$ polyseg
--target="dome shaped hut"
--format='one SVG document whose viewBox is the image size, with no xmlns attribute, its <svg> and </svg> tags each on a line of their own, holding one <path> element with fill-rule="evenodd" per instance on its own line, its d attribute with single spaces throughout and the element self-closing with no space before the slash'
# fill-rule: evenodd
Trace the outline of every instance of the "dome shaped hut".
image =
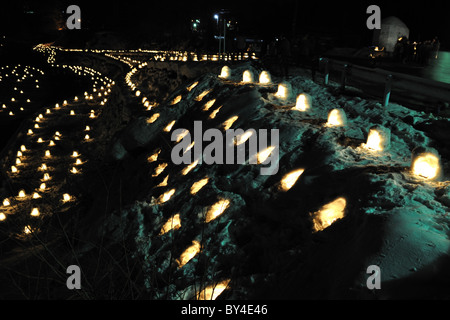
<svg viewBox="0 0 450 320">
<path fill-rule="evenodd" d="M 394 52 L 395 45 L 400 38 L 404 37 L 409 38 L 409 28 L 398 18 L 394 16 L 390 16 L 381 20 L 381 29 L 377 30 L 377 29 L 374 30 L 373 39 L 373 45 L 385 48 L 385 52 L 390 53 Z"/>
</svg>

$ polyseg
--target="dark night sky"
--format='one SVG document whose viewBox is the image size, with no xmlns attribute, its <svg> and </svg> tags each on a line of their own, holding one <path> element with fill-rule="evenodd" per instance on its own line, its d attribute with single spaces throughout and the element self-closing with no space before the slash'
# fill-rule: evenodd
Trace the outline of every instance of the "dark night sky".
<svg viewBox="0 0 450 320">
<path fill-rule="evenodd" d="M 301 33 L 315 31 L 330 33 L 335 35 L 356 34 L 368 39 L 371 33 L 366 27 L 367 14 L 365 9 L 371 4 L 380 5 L 382 18 L 395 15 L 405 22 L 410 27 L 410 39 L 415 40 L 423 40 L 431 38 L 435 35 L 439 36 L 442 42 L 450 42 L 450 32 L 449 1 L 424 0 L 420 1 L 328 1 L 324 2 L 315 0 L 247 0 L 209 1 L 203 0 L 181 1 L 156 1 L 152 0 L 140 1 L 133 0 L 123 1 L 116 0 L 80 1 L 59 0 L 43 1 L 18 0 L 2 5 L 0 16 L 0 34 L 6 32 L 10 34 L 19 29 L 34 31 L 40 28 L 47 28 L 52 25 L 52 16 L 57 12 L 61 13 L 69 4 L 77 4 L 81 7 L 82 19 L 88 22 L 91 29 L 111 29 L 125 33 L 133 31 L 144 33 L 161 32 L 167 30 L 186 30 L 188 20 L 195 17 L 205 17 L 212 21 L 212 13 L 221 8 L 229 8 L 238 19 L 241 31 L 251 35 L 270 35 L 282 33 L 290 35 L 296 15 L 296 30 Z M 31 8 L 37 12 L 39 22 L 32 26 L 23 26 L 23 6 Z"/>
</svg>

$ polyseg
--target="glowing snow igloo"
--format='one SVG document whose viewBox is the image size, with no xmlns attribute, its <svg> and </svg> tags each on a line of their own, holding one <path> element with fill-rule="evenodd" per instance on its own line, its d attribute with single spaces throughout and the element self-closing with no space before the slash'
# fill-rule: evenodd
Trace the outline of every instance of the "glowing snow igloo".
<svg viewBox="0 0 450 320">
<path fill-rule="evenodd" d="M 302 93 L 297 96 L 296 105 L 291 109 L 294 110 L 295 110 L 303 112 L 308 111 L 311 107 L 311 98 L 308 94 Z"/>
<path fill-rule="evenodd" d="M 328 115 L 328 119 L 326 125 L 330 127 L 335 126 L 345 126 L 347 122 L 347 118 L 345 112 L 342 108 L 338 108 L 331 110 Z"/>
<path fill-rule="evenodd" d="M 377 125 L 372 127 L 371 127 L 369 131 L 367 141 L 363 146 L 367 149 L 373 151 L 381 151 L 389 149 L 390 146 L 391 130 L 382 126 Z"/>
<path fill-rule="evenodd" d="M 271 84 L 272 82 L 270 73 L 267 71 L 262 71 L 260 74 L 259 79 L 259 83 L 262 84 Z"/>
<path fill-rule="evenodd" d="M 411 170 L 413 174 L 417 176 L 425 179 L 430 180 L 438 179 L 442 174 L 442 169 L 440 155 L 435 149 L 431 148 L 418 147 L 414 149 L 412 153 Z"/>
<path fill-rule="evenodd" d="M 274 95 L 275 97 L 279 99 L 286 100 L 290 99 L 292 96 L 292 86 L 289 82 L 285 81 L 282 81 L 278 86 L 277 92 Z"/>
<path fill-rule="evenodd" d="M 246 70 L 243 72 L 242 81 L 244 83 L 250 83 L 254 82 L 254 78 L 253 74 L 250 70 Z"/>
<path fill-rule="evenodd" d="M 227 66 L 223 66 L 221 70 L 221 72 L 219 76 L 221 78 L 226 79 L 230 78 L 231 74 L 231 69 Z"/>
</svg>

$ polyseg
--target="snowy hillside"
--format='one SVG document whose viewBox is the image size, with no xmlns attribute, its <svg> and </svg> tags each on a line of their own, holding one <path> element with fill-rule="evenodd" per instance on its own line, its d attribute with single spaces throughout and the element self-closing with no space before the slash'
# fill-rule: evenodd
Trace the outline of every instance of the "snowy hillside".
<svg viewBox="0 0 450 320">
<path fill-rule="evenodd" d="M 181 86 L 163 103 L 152 108 L 149 115 L 134 122 L 123 132 L 113 148 L 116 159 L 122 161 L 129 188 L 137 192 L 135 200 L 110 218 L 103 232 L 109 234 L 123 234 L 134 239 L 137 256 L 143 257 L 146 287 L 156 298 L 191 299 L 203 288 L 217 283 L 227 288 L 221 297 L 234 299 L 249 298 L 318 298 L 371 297 L 392 298 L 418 294 L 398 287 L 395 281 L 417 277 L 431 281 L 443 271 L 437 266 L 430 274 L 429 267 L 448 256 L 449 238 L 450 186 L 446 175 L 449 171 L 449 149 L 439 150 L 444 175 L 438 180 L 428 180 L 411 173 L 412 153 L 415 147 L 436 147 L 436 143 L 414 125 L 443 120 L 391 103 L 386 109 L 377 101 L 360 98 L 356 89 L 348 88 L 351 95 L 342 94 L 336 85 L 325 87 L 312 81 L 306 73 L 291 77 L 286 85 L 287 97 L 277 96 L 279 78 L 268 84 L 258 84 L 260 69 L 248 63 L 232 67 L 230 78 L 224 79 L 213 73 L 207 73 Z M 194 120 L 202 120 L 203 129 L 224 127 L 230 119 L 234 120 L 230 128 L 253 129 L 279 129 L 279 171 L 274 175 L 260 175 L 260 165 L 198 164 L 185 174 L 185 165 L 174 165 L 171 161 L 171 150 L 176 144 L 171 138 L 171 132 L 180 127 L 193 132 Z M 369 130 L 375 125 L 390 129 L 390 141 L 387 150 L 377 151 L 365 147 Z M 369 265 L 378 265 L 381 271 L 382 287 L 390 290 L 371 291 L 366 288 L 366 270 Z M 327 124 L 328 113 L 337 107 L 345 112 L 347 124 L 335 127 Z M 303 93 L 309 96 L 310 108 L 303 112 L 295 109 L 297 96 Z M 290 189 L 283 189 L 282 180 L 286 175 L 300 169 Z M 342 215 L 318 218 L 319 213 L 329 203 L 329 211 L 341 211 Z M 250 70 L 254 78 L 252 83 L 242 83 L 244 70 Z M 220 216 L 207 220 L 212 210 L 218 208 Z M 195 183 L 201 183 L 201 189 L 193 193 Z M 136 87 L 146 93 L 135 80 Z"/>
<path fill-rule="evenodd" d="M 164 56 L 145 62 L 143 52 L 133 53 L 140 61 L 111 52 L 57 50 L 47 46 L 38 46 L 52 69 L 60 69 L 93 81 L 84 93 L 52 105 L 36 103 L 36 114 L 22 124 L 6 149 L 2 165 L 8 179 L 1 191 L 3 202 L 1 208 L 2 270 L 18 270 L 12 283 L 7 272 L 0 279 L 0 284 L 15 294 L 74 298 L 223 299 L 335 299 L 448 298 L 449 278 L 450 166 L 449 119 L 391 103 L 386 107 L 358 89 L 347 87 L 344 92 L 333 81 L 327 86 L 312 80 L 309 70 L 295 68 L 290 78 L 282 79 L 269 73 L 258 61 L 228 63 L 228 73 L 218 61 L 185 61 L 183 56 Z M 83 269 L 83 290 L 68 293 L 65 283 L 65 267 L 75 263 Z M 203 161 L 175 164 L 173 152 L 186 142 L 181 154 L 202 151 Z M 382 289 L 367 289 L 368 266 L 379 266 Z M 8 99 L 2 119 L 20 110 Z M 242 129 L 241 134 L 228 141 L 226 137 L 230 129 Z M 245 150 L 244 162 L 240 164 L 237 150 Z M 199 123 L 201 140 L 195 138 Z M 75 66 L 68 67 L 60 62 L 66 60 Z M 227 159 L 230 148 L 237 152 Z M 201 135 L 206 132 L 214 133 L 210 138 Z"/>
</svg>

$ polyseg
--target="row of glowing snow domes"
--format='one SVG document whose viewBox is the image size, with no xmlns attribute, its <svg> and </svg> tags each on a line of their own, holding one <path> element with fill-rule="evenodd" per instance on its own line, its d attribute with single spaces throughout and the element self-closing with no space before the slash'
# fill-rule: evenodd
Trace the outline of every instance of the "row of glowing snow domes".
<svg viewBox="0 0 450 320">
<path fill-rule="evenodd" d="M 436 179 L 442 176 L 442 167 L 439 153 L 435 149 L 418 147 L 412 152 L 411 170 L 413 174 L 419 177 L 430 180 Z M 383 151 L 388 149 L 390 145 L 390 129 L 378 125 L 370 128 L 367 141 L 363 146 L 369 150 L 374 151 Z M 342 108 L 335 108 L 329 112 L 326 126 L 333 127 L 345 126 L 347 122 L 347 118 L 345 112 Z M 304 112 L 311 108 L 311 97 L 304 93 L 297 95 L 296 105 L 291 109 Z M 284 81 L 278 85 L 278 89 L 274 96 L 281 99 L 287 99 L 290 95 L 292 89 L 288 81 Z M 267 71 L 262 71 L 259 76 L 259 84 L 263 85 L 272 83 L 271 74 Z M 242 83 L 254 83 L 254 78 L 253 73 L 249 70 L 245 70 L 242 75 Z M 231 69 L 227 66 L 223 66 L 220 73 L 219 78 L 226 79 L 230 79 L 231 75 Z"/>
</svg>

